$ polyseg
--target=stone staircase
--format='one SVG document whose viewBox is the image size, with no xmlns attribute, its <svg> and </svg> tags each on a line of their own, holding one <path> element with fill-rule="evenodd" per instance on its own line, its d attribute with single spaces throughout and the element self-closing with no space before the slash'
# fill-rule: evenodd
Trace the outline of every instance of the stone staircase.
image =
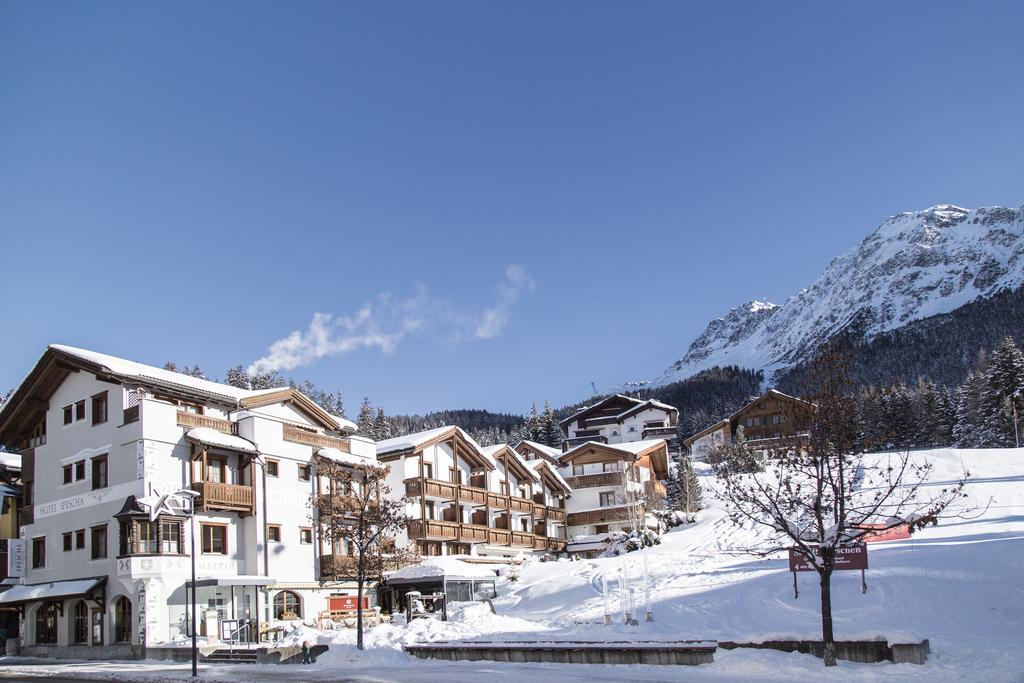
<svg viewBox="0 0 1024 683">
<path fill-rule="evenodd" d="M 204 661 L 208 663 L 254 664 L 258 663 L 258 654 L 256 650 L 244 649 L 222 649 L 215 650 L 204 657 Z"/>
</svg>

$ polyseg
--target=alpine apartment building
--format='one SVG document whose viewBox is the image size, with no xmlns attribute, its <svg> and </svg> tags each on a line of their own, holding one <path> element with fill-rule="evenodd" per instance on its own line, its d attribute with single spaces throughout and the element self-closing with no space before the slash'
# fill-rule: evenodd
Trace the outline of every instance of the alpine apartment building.
<svg viewBox="0 0 1024 683">
<path fill-rule="evenodd" d="M 196 591 L 200 635 L 215 637 L 218 623 L 233 622 L 251 639 L 267 624 L 290 619 L 314 620 L 330 596 L 352 594 L 353 585 L 342 580 L 321 581 L 319 561 L 325 542 L 315 537 L 310 498 L 315 489 L 317 457 L 336 457 L 348 462 L 374 461 L 374 443 L 354 435 L 355 424 L 326 412 L 296 389 L 246 390 L 71 347 L 51 345 L 0 411 L 0 443 L 21 453 L 24 493 L 19 536 L 26 562 L 17 584 L 0 593 L 0 606 L 20 611 L 22 652 L 93 658 L 139 656 L 140 648 L 189 636 L 190 551 L 194 527 L 197 571 Z M 197 492 L 194 524 L 179 508 L 169 507 L 151 522 L 147 500 L 184 489 Z"/>
</svg>

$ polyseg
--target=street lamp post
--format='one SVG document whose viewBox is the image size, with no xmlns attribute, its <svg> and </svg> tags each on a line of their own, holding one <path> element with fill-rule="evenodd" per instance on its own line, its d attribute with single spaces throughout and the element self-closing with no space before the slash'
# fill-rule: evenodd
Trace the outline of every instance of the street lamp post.
<svg viewBox="0 0 1024 683">
<path fill-rule="evenodd" d="M 150 521 L 154 523 L 161 514 L 177 515 L 187 506 L 190 530 L 191 553 L 191 629 L 192 651 L 192 678 L 198 677 L 198 658 L 197 635 L 196 606 L 196 559 L 195 528 L 195 505 L 200 493 L 190 489 L 182 489 L 172 493 L 162 495 L 154 490 L 150 496 L 138 500 L 140 504 L 149 508 Z"/>
</svg>

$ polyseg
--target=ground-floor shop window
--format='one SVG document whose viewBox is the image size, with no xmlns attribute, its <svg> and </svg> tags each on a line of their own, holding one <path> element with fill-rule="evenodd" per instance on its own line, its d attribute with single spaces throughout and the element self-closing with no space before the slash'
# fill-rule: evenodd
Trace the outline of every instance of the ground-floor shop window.
<svg viewBox="0 0 1024 683">
<path fill-rule="evenodd" d="M 73 626 L 72 639 L 75 644 L 84 644 L 88 643 L 89 625 L 88 608 L 84 600 L 80 600 L 74 607 L 73 618 Z"/>
<path fill-rule="evenodd" d="M 35 642 L 38 644 L 57 644 L 57 636 L 58 608 L 55 603 L 48 603 L 39 607 L 36 612 L 35 625 Z"/>
<path fill-rule="evenodd" d="M 273 603 L 273 610 L 274 618 L 278 620 L 302 619 L 302 607 L 300 597 L 295 593 L 291 591 L 281 591 L 274 596 Z"/>
<path fill-rule="evenodd" d="M 115 642 L 130 642 L 131 636 L 131 604 L 128 598 L 121 596 L 115 601 L 114 620 L 114 636 Z"/>
</svg>

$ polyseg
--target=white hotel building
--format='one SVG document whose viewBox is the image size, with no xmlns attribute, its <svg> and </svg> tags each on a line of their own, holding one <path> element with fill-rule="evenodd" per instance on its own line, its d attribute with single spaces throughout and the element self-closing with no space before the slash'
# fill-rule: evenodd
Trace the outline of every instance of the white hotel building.
<svg viewBox="0 0 1024 683">
<path fill-rule="evenodd" d="M 253 639 L 261 627 L 286 619 L 314 620 L 331 595 L 353 595 L 353 585 L 342 580 L 320 581 L 320 560 L 332 551 L 316 534 L 310 506 L 317 457 L 332 457 L 348 463 L 374 459 L 374 443 L 354 435 L 355 424 L 329 414 L 295 389 L 250 391 L 75 348 L 54 345 L 49 348 L 0 411 L 0 444 L 22 452 L 25 497 L 20 534 L 26 561 L 18 584 L 0 594 L 0 604 L 20 609 L 22 652 L 92 658 L 140 656 L 143 647 L 183 638 L 189 633 L 186 585 L 190 580 L 191 531 L 188 517 L 165 515 L 152 524 L 137 499 L 187 488 L 198 492 L 195 537 L 200 635 L 207 636 L 204 612 L 248 626 Z"/>
</svg>

